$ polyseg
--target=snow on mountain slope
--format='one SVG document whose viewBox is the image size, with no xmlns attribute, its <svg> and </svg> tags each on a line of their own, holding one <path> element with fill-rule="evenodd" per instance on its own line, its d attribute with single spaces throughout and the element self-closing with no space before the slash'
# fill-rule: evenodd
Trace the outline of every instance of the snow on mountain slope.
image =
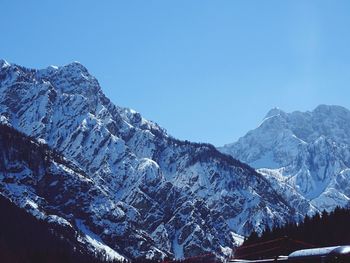
<svg viewBox="0 0 350 263">
<path fill-rule="evenodd" d="M 262 231 L 265 226 L 298 219 L 303 211 L 296 210 L 285 201 L 266 179 L 247 165 L 217 151 L 212 145 L 187 142 L 174 139 L 155 123 L 146 120 L 138 113 L 132 110 L 115 106 L 103 93 L 96 79 L 79 63 L 75 62 L 62 67 L 51 67 L 40 70 L 29 69 L 0 60 L 0 120 L 26 134 L 46 143 L 51 147 L 61 152 L 70 162 L 74 163 L 99 190 L 95 194 L 103 197 L 77 203 L 73 200 L 66 200 L 72 205 L 71 209 L 78 205 L 90 213 L 84 225 L 98 235 L 100 240 L 131 258 L 136 257 L 158 258 L 166 256 L 185 257 L 211 252 L 221 256 L 227 255 L 241 240 L 236 234 L 244 235 L 253 230 Z M 104 196 L 108 197 L 108 203 L 104 200 Z"/>
<path fill-rule="evenodd" d="M 269 112 L 259 127 L 249 132 L 235 143 L 223 146 L 220 150 L 253 166 L 271 182 L 275 185 L 275 189 L 286 189 L 284 196 L 287 200 L 293 200 L 287 195 L 300 195 L 311 203 L 310 212 L 315 209 L 332 211 L 337 205 L 344 206 L 350 201 L 350 179 L 349 175 L 350 155 L 350 111 L 345 108 L 338 106 L 321 105 L 310 112 L 300 112 L 286 113 L 278 109 L 274 109 Z"/>
<path fill-rule="evenodd" d="M 5 125 L 0 124 L 0 194 L 14 203 L 18 206 L 23 208 L 39 219 L 44 220 L 51 225 L 60 233 L 56 233 L 71 241 L 74 246 L 82 247 L 79 243 L 83 244 L 84 251 L 88 250 L 92 253 L 97 253 L 102 254 L 109 259 L 125 259 L 120 254 L 106 245 L 95 246 L 97 244 L 90 244 L 89 240 L 90 236 L 77 227 L 73 218 L 80 218 L 86 221 L 91 221 L 95 215 L 92 215 L 89 208 L 80 204 L 88 203 L 90 207 L 100 211 L 102 215 L 112 208 L 112 203 L 109 197 L 100 189 L 80 170 L 59 154 L 49 149 L 47 145 L 41 144 L 32 139 Z M 109 215 L 114 217 L 116 222 L 122 223 L 118 219 L 117 215 Z"/>
</svg>

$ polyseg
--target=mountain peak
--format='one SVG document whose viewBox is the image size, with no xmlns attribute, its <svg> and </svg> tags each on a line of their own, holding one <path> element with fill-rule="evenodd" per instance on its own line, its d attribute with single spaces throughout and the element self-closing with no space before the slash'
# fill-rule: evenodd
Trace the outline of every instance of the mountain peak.
<svg viewBox="0 0 350 263">
<path fill-rule="evenodd" d="M 91 76 L 88 70 L 84 65 L 77 61 L 75 61 L 60 67 L 58 67 L 58 70 L 62 72 L 66 72 L 70 74 L 71 75 L 75 75 L 79 76 L 83 75 L 89 77 L 87 76 Z"/>
<path fill-rule="evenodd" d="M 284 189 L 281 193 L 288 201 L 292 195 L 298 195 L 309 202 L 311 211 L 313 206 L 320 210 L 333 210 L 337 205 L 346 206 L 350 197 L 349 176 L 346 172 L 350 170 L 350 111 L 344 107 L 332 105 L 319 105 L 313 111 L 285 113 L 276 108 L 271 110 L 267 115 L 262 125 L 255 129 L 250 131 L 237 142 L 221 148 L 222 151 L 258 169 L 265 177 L 272 184 Z"/>
<path fill-rule="evenodd" d="M 90 77 L 92 77 L 88 71 L 86 67 L 79 62 L 75 61 L 70 63 L 63 66 L 59 66 L 51 65 L 44 69 L 42 69 L 38 70 L 40 76 L 46 76 L 44 77 L 50 76 L 57 73 L 62 74 L 66 76 L 70 76 L 76 78 L 81 78 L 82 76 L 86 79 Z"/>
<path fill-rule="evenodd" d="M 83 71 L 88 71 L 86 67 L 81 63 L 77 61 L 74 61 L 70 63 L 62 67 L 62 68 L 73 69 Z"/>
<path fill-rule="evenodd" d="M 4 68 L 10 66 L 10 65 L 6 60 L 2 59 L 0 59 L 0 68 Z"/>
<path fill-rule="evenodd" d="M 23 193 L 15 189 L 28 189 L 30 201 L 46 214 L 51 213 L 51 207 L 57 207 L 57 214 L 99 244 L 103 242 L 130 258 L 147 257 L 159 259 L 168 256 L 179 258 L 212 252 L 219 256 L 228 256 L 240 240 L 235 236 L 247 234 L 254 229 L 260 233 L 267 225 L 272 226 L 273 222 L 287 222 L 298 218 L 300 211 L 295 212 L 275 191 L 270 184 L 250 167 L 226 155 L 220 154 L 213 146 L 174 139 L 166 134 L 163 130 L 134 111 L 116 106 L 104 95 L 96 79 L 89 74 L 84 66 L 76 61 L 62 67 L 39 70 L 23 70 L 16 80 L 10 73 L 0 79 L 0 111 L 14 128 L 41 141 L 45 140 L 47 146 L 55 150 L 84 172 L 75 174 L 73 164 L 66 176 L 53 164 L 55 175 L 46 180 L 46 169 L 37 169 L 45 175 L 36 176 L 33 171 L 33 178 L 42 181 L 18 180 L 18 188 L 13 187 L 7 192 L 7 183 L 0 184 L 0 191 L 10 198 Z M 6 172 L 6 180 L 12 180 L 14 174 Z M 17 85 L 1 85 L 7 81 Z M 117 238 L 120 242 L 112 242 Z"/>
<path fill-rule="evenodd" d="M 50 66 L 46 68 L 37 71 L 36 77 L 40 79 L 44 79 L 50 81 L 55 87 L 60 89 L 66 93 L 76 93 L 88 95 L 95 96 L 100 89 L 99 85 L 96 79 L 91 75 L 86 67 L 79 62 L 75 61 L 74 62 L 67 64 L 63 66 Z"/>
<path fill-rule="evenodd" d="M 272 109 L 266 114 L 265 119 L 271 117 L 279 115 L 285 114 L 285 112 L 279 108 L 277 107 L 275 107 Z"/>
</svg>

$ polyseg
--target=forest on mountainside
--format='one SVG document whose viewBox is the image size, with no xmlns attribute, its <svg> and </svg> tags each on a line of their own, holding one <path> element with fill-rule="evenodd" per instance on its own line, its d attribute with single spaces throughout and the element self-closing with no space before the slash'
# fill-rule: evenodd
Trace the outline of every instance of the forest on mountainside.
<svg viewBox="0 0 350 263">
<path fill-rule="evenodd" d="M 43 221 L 37 219 L 12 203 L 0 195 L 0 262 L 5 263 L 44 263 L 48 262 L 53 263 L 77 263 L 81 262 L 88 263 L 115 263 L 119 261 L 109 261 L 105 259 L 103 255 L 94 255 L 83 250 L 81 245 L 73 242 L 69 237 L 69 233 L 60 231 L 58 226 L 53 226 Z"/>
<path fill-rule="evenodd" d="M 68 263 L 123 263 L 120 261 L 106 259 L 104 255 L 100 254 L 94 254 L 86 251 L 82 245 L 74 241 L 74 238 L 70 238 L 70 233 L 58 227 L 37 219 L 12 203 L 12 202 L 0 195 L 0 262 L 3 263 Z M 204 255 L 206 256 L 179 260 L 166 259 L 162 262 L 193 263 L 200 263 L 217 262 L 214 255 Z M 149 260 L 142 258 L 123 262 L 144 263 L 155 263 L 160 260 Z"/>
<path fill-rule="evenodd" d="M 267 227 L 260 236 L 256 232 L 252 232 L 250 236 L 246 238 L 242 246 L 238 248 L 235 254 L 235 258 L 244 258 L 248 259 L 273 257 L 281 255 L 287 255 L 295 250 L 308 248 L 344 245 L 350 244 L 350 229 L 349 225 L 350 219 L 350 209 L 337 207 L 334 211 L 330 212 L 323 211 L 312 216 L 307 216 L 299 223 L 291 222 L 282 226 L 276 226 L 271 229 Z"/>
</svg>

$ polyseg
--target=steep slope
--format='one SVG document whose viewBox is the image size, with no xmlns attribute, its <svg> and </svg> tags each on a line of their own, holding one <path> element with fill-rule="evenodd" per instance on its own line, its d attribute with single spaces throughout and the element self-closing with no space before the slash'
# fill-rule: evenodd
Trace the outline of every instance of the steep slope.
<svg viewBox="0 0 350 263">
<path fill-rule="evenodd" d="M 344 206 L 350 201 L 350 176 L 349 172 L 350 158 L 350 111 L 340 106 L 333 106 L 321 105 L 311 112 L 300 112 L 286 113 L 278 109 L 274 109 L 269 112 L 259 127 L 249 132 L 235 143 L 219 148 L 223 152 L 229 154 L 257 168 L 259 172 L 264 174 L 266 178 L 274 184 L 276 189 L 281 187 L 289 190 L 284 192 L 287 200 L 290 194 L 302 195 L 306 200 L 310 201 L 312 206 L 320 210 L 325 209 L 329 211 L 333 209 L 338 205 Z"/>
<path fill-rule="evenodd" d="M 40 220 L 26 212 L 26 210 L 17 206 L 7 199 L 0 195 L 0 209 L 1 213 L 0 222 L 0 257 L 2 263 L 36 263 L 40 262 L 61 263 L 102 263 L 113 262 L 105 258 L 101 253 L 97 258 L 92 251 L 87 250 L 83 245 L 76 240 L 76 232 L 70 229 L 60 225 L 52 221 L 48 222 L 44 220 Z M 113 260 L 114 263 L 122 261 Z"/>
<path fill-rule="evenodd" d="M 44 236 L 55 244 L 55 240 L 44 233 L 43 229 L 48 228 L 53 229 L 55 234 L 63 237 L 72 248 L 83 254 L 96 253 L 109 259 L 124 259 L 118 253 L 102 243 L 97 246 L 97 242 L 91 242 L 94 236 L 79 229 L 78 220 L 88 224 L 92 221 L 95 215 L 91 214 L 91 209 L 106 211 L 111 204 L 109 198 L 80 170 L 59 154 L 49 149 L 47 145 L 41 144 L 8 126 L 0 124 L 0 194 L 2 203 L 10 212 L 14 210 L 5 203 L 4 197 L 11 201 L 19 207 L 24 209 L 46 225 L 38 228 Z M 23 224 L 29 221 L 29 225 L 39 225 L 23 213 Z M 40 250 L 40 244 L 44 245 L 43 240 L 39 240 L 36 249 Z M 0 220 L 5 220 L 11 214 L 7 213 Z M 7 225 L 9 229 L 16 228 L 16 225 Z M 84 207 L 84 204 L 89 204 L 91 208 Z M 19 237 L 13 236 L 14 241 Z M 6 233 L 2 232 L 2 239 Z M 11 245 L 9 238 L 7 245 Z"/>
<path fill-rule="evenodd" d="M 260 232 L 266 226 L 299 218 L 299 211 L 291 207 L 271 186 L 267 180 L 248 166 L 226 155 L 220 153 L 211 145 L 186 142 L 174 139 L 155 123 L 145 120 L 140 114 L 128 109 L 115 106 L 104 95 L 96 79 L 80 64 L 76 62 L 62 67 L 51 67 L 41 70 L 29 69 L 0 61 L 0 115 L 2 121 L 60 151 L 68 159 L 76 164 L 86 175 L 111 201 L 111 206 L 121 203 L 133 212 L 133 216 L 115 216 L 109 212 L 110 207 L 101 210 L 92 208 L 88 201 L 82 206 L 90 212 L 92 219 L 89 226 L 94 228 L 101 239 L 129 257 L 161 257 L 168 255 L 178 258 L 213 251 L 219 255 L 228 255 L 241 239 L 237 234 L 244 235 L 254 229 Z M 116 224 L 121 217 L 125 220 L 125 226 Z M 132 235 L 139 237 L 139 241 L 130 239 Z"/>
</svg>

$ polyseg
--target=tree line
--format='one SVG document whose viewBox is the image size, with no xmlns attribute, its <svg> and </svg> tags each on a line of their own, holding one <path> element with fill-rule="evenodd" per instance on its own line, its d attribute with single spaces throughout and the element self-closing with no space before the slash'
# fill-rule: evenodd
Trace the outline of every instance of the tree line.
<svg viewBox="0 0 350 263">
<path fill-rule="evenodd" d="M 311 216 L 306 215 L 300 223 L 291 222 L 281 226 L 276 226 L 272 228 L 267 227 L 261 235 L 253 231 L 245 240 L 241 247 L 237 251 L 237 256 L 242 255 L 242 258 L 264 258 L 281 255 L 281 253 L 287 254 L 297 249 L 343 245 L 350 244 L 350 229 L 349 225 L 350 221 L 350 209 L 337 207 L 331 212 L 324 211 L 321 213 L 317 213 Z"/>
</svg>

